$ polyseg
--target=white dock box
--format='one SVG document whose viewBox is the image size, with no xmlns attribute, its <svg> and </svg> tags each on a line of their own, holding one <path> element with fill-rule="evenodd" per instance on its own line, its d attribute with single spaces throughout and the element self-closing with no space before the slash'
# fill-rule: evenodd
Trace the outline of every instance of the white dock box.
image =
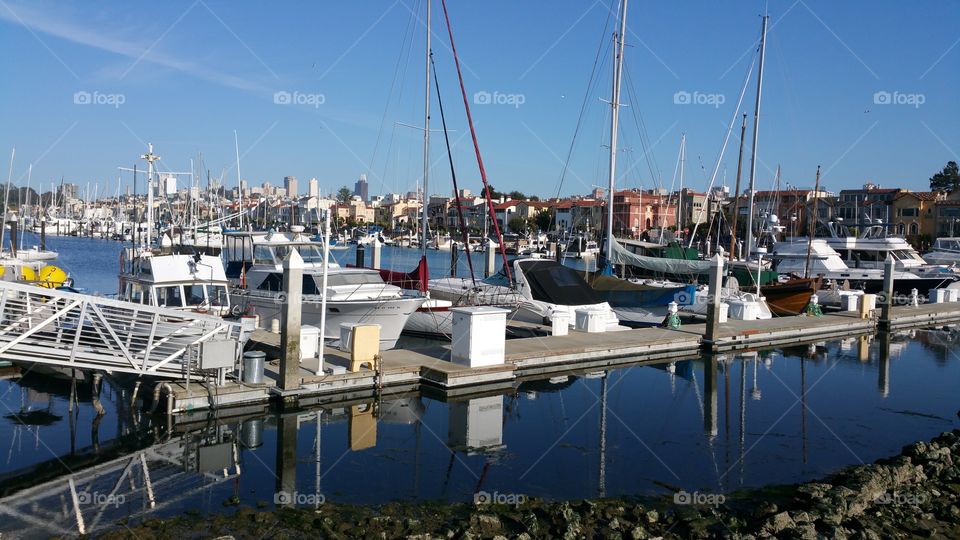
<svg viewBox="0 0 960 540">
<path fill-rule="evenodd" d="M 315 326 L 303 325 L 301 328 L 301 341 L 300 345 L 301 355 L 301 359 L 315 358 L 319 356 L 320 339 L 321 339 L 319 328 Z"/>
<path fill-rule="evenodd" d="M 841 305 L 843 311 L 850 312 L 857 312 L 859 300 L 862 295 L 852 294 L 844 294 L 841 291 L 840 295 Z"/>
<path fill-rule="evenodd" d="M 928 302 L 934 304 L 945 303 L 947 295 L 946 289 L 930 289 L 929 292 Z"/>
<path fill-rule="evenodd" d="M 605 332 L 607 323 L 606 319 L 607 313 L 605 310 L 593 308 L 580 308 L 575 311 L 576 320 L 575 327 L 578 331 L 584 331 L 590 333 L 598 333 Z"/>
<path fill-rule="evenodd" d="M 471 399 L 466 401 L 451 401 L 448 406 L 448 443 L 453 448 L 472 450 L 501 447 L 503 443 L 503 395 Z"/>
<path fill-rule="evenodd" d="M 948 287 L 945 289 L 946 293 L 946 302 L 957 302 L 960 297 L 960 290 Z"/>
<path fill-rule="evenodd" d="M 553 310 L 551 314 L 552 334 L 554 336 L 563 336 L 568 335 L 570 323 L 570 315 L 567 310 Z"/>
<path fill-rule="evenodd" d="M 451 308 L 453 333 L 452 340 L 452 361 L 457 364 L 473 367 L 480 367 L 503 364 L 505 351 L 505 334 L 507 309 L 485 306 L 463 307 Z"/>
</svg>

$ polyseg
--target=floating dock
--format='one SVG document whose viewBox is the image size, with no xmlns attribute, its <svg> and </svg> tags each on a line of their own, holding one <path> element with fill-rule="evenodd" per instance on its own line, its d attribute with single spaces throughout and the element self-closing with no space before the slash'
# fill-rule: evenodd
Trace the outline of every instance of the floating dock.
<svg viewBox="0 0 960 540">
<path fill-rule="evenodd" d="M 378 370 L 364 368 L 357 372 L 318 374 L 301 367 L 302 382 L 299 388 L 284 392 L 278 388 L 279 368 L 277 359 L 267 361 L 263 384 L 253 385 L 231 381 L 215 387 L 198 383 L 169 383 L 172 397 L 172 412 L 178 413 L 213 407 L 226 407 L 266 402 L 275 397 L 307 405 L 323 401 L 327 395 L 351 393 L 365 394 L 390 388 L 392 392 L 424 387 L 443 392 L 485 391 L 510 387 L 516 380 L 532 376 L 568 375 L 576 371 L 604 370 L 613 367 L 694 358 L 704 352 L 724 352 L 793 345 L 843 337 L 852 337 L 878 333 L 877 317 L 861 318 L 855 311 L 813 316 L 799 316 L 750 321 L 728 321 L 720 325 L 713 343 L 704 343 L 705 324 L 687 324 L 678 329 L 648 328 L 603 333 L 571 332 L 565 336 L 530 337 L 506 340 L 503 365 L 473 368 L 451 362 L 450 346 L 421 349 L 396 349 L 382 352 Z M 890 329 L 897 330 L 960 323 L 960 302 L 892 307 Z M 247 346 L 267 352 L 268 359 L 279 358 L 280 335 L 258 329 Z M 346 368 L 349 364 L 348 353 L 326 346 L 324 359 L 327 364 Z"/>
</svg>

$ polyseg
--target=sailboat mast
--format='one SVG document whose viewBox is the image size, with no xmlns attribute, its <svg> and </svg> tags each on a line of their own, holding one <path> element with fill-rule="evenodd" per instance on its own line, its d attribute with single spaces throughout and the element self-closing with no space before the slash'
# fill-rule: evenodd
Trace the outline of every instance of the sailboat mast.
<svg viewBox="0 0 960 540">
<path fill-rule="evenodd" d="M 765 51 L 765 41 L 767 30 L 768 16 L 764 15 L 762 19 L 762 26 L 759 57 L 759 68 L 757 82 L 757 87 L 752 135 L 751 168 L 749 179 L 749 198 L 746 233 L 746 244 L 744 252 L 744 258 L 748 259 L 751 254 L 753 238 L 753 211 L 755 199 L 755 186 L 756 164 L 760 109 L 761 101 Z"/>
<path fill-rule="evenodd" d="M 742 166 L 747 113 L 743 113 L 740 137 L 740 144 L 735 187 L 734 194 L 733 213 L 732 218 L 729 260 L 734 261 L 736 252 L 735 248 L 736 242 L 738 216 L 739 212 L 738 208 L 740 199 L 740 191 Z"/>
<path fill-rule="evenodd" d="M 430 66 L 431 44 L 431 0 L 426 0 L 426 39 L 425 62 L 424 125 L 423 164 L 423 192 L 421 214 L 421 251 L 422 257 L 426 258 L 427 248 L 429 199 L 428 189 L 429 163 L 430 123 L 431 70 Z"/>
<path fill-rule="evenodd" d="M 683 223 L 682 224 L 683 214 L 682 210 L 683 202 L 683 187 L 685 158 L 685 133 L 681 135 L 680 155 L 679 164 L 679 185 L 676 223 L 678 236 L 682 229 Z"/>
<path fill-rule="evenodd" d="M 818 165 L 816 173 L 816 177 L 813 204 L 813 210 L 811 215 L 808 215 L 808 229 L 809 233 L 804 275 L 805 279 L 810 277 L 812 246 L 816 229 L 816 223 L 818 212 L 818 205 L 820 181 L 820 166 Z"/>
<path fill-rule="evenodd" d="M 235 138 L 235 147 L 236 163 L 238 183 L 237 185 L 238 189 L 239 209 L 239 229 L 243 231 L 244 222 L 243 218 L 244 212 L 244 200 L 241 174 L 240 169 L 240 160 L 237 130 L 234 130 Z"/>
<path fill-rule="evenodd" d="M 619 34 L 614 38 L 618 40 L 615 49 L 614 79 L 613 83 L 611 105 L 611 121 L 609 167 L 607 213 L 607 229 L 605 255 L 609 261 L 613 252 L 613 223 L 614 201 L 616 166 L 620 92 L 623 63 L 624 44 L 625 38 L 627 6 L 629 0 L 623 0 L 621 12 L 621 22 Z"/>
</svg>

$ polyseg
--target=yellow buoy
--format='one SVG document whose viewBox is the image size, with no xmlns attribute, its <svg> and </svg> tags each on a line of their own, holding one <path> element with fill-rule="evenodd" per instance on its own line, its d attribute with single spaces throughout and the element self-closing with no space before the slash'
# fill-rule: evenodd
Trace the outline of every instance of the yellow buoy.
<svg viewBox="0 0 960 540">
<path fill-rule="evenodd" d="M 67 278 L 67 273 L 59 267 L 52 265 L 47 265 L 42 268 L 39 273 L 39 277 L 40 285 L 47 288 L 54 288 L 63 285 Z"/>
<path fill-rule="evenodd" d="M 4 276 L 6 271 L 6 267 L 2 266 L 0 266 L 0 278 L 1 280 Z"/>
<path fill-rule="evenodd" d="M 32 267 L 28 266 L 21 266 L 21 280 L 29 282 L 36 282 L 38 279 L 37 273 Z"/>
</svg>

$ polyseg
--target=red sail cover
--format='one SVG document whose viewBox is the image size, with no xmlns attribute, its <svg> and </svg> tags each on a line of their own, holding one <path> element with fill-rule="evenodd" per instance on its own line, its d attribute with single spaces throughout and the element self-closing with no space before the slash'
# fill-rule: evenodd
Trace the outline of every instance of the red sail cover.
<svg viewBox="0 0 960 540">
<path fill-rule="evenodd" d="M 417 267 L 412 271 L 407 273 L 385 269 L 378 269 L 382 278 L 386 283 L 410 290 L 418 290 L 426 293 L 429 274 L 426 257 L 422 257 Z"/>
</svg>

